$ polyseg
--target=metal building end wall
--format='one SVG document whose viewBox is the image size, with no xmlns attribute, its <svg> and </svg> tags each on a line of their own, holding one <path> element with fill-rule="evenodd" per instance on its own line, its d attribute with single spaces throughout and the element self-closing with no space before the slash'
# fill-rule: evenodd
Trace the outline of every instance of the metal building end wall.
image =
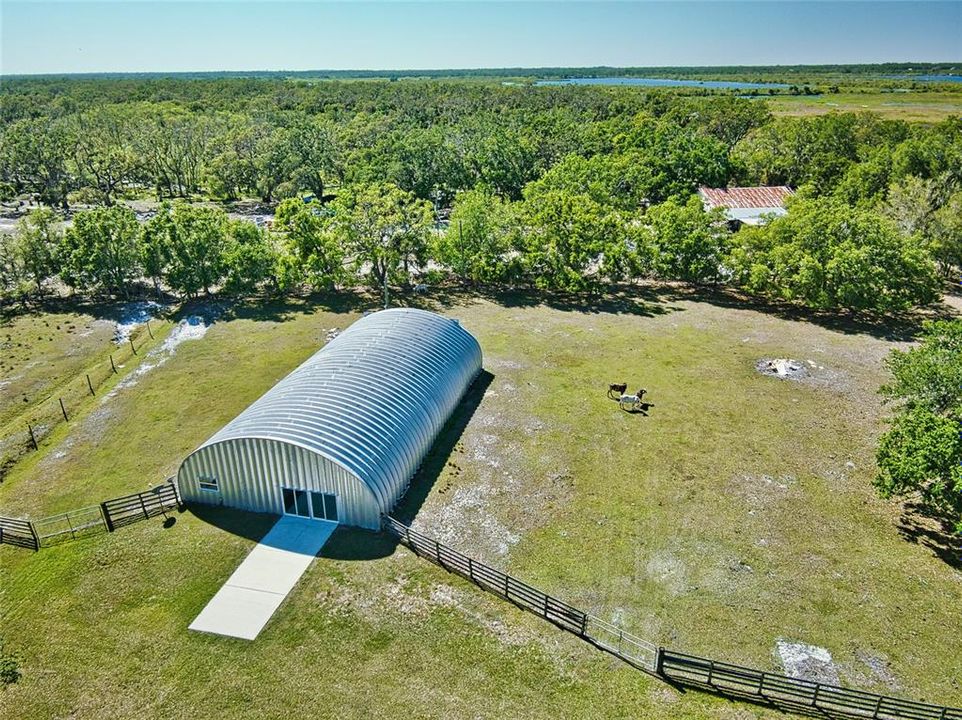
<svg viewBox="0 0 962 720">
<path fill-rule="evenodd" d="M 392 511 L 437 436 L 482 368 L 480 344 L 456 320 L 416 309 L 390 309 L 361 318 L 278 383 L 189 456 L 178 470 L 178 484 L 184 500 L 264 512 L 281 513 L 280 487 L 284 486 L 337 493 L 344 524 L 378 528 L 380 514 Z M 200 477 L 217 477 L 217 492 L 199 488 Z"/>
</svg>

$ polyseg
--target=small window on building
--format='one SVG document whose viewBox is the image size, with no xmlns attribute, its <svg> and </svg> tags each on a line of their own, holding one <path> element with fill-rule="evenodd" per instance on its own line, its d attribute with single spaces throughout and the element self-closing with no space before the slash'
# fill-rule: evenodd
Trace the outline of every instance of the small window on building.
<svg viewBox="0 0 962 720">
<path fill-rule="evenodd" d="M 210 476 L 199 476 L 199 486 L 201 490 L 212 492 L 218 492 L 219 490 L 218 481 L 216 477 Z"/>
</svg>

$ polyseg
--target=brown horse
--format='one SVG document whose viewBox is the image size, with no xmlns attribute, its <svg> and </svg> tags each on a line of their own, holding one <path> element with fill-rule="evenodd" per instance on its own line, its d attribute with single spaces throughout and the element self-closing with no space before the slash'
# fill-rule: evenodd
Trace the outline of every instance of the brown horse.
<svg viewBox="0 0 962 720">
<path fill-rule="evenodd" d="M 626 392 L 628 386 L 626 382 L 622 384 L 609 384 L 608 397 L 612 399 L 617 399 Z"/>
</svg>

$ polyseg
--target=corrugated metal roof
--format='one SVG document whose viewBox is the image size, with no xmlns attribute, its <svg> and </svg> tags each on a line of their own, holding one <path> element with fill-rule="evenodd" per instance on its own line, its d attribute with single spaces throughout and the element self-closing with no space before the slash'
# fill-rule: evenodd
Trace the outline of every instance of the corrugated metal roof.
<svg viewBox="0 0 962 720">
<path fill-rule="evenodd" d="M 731 209 L 748 208 L 762 208 L 767 209 L 784 207 L 785 200 L 795 192 L 786 186 L 758 186 L 756 187 L 712 188 L 703 187 L 699 188 L 699 194 L 708 208 L 726 207 Z"/>
<path fill-rule="evenodd" d="M 383 513 L 389 511 L 399 498 L 437 435 L 481 368 L 482 356 L 478 341 L 455 320 L 417 309 L 392 309 L 373 313 L 357 321 L 263 395 L 198 449 L 238 439 L 271 439 L 303 447 L 333 461 L 358 477 L 373 493 Z"/>
</svg>

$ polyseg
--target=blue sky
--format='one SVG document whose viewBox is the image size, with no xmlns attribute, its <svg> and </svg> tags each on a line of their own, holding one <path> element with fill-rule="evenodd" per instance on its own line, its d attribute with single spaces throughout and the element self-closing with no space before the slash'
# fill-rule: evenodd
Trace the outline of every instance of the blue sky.
<svg viewBox="0 0 962 720">
<path fill-rule="evenodd" d="M 142 0 L 96 2 L 73 0 L 66 2 L 0 0 L 0 73 L 321 69 L 404 69 L 484 67 L 716 65 L 907 61 L 962 61 L 962 1 L 924 2 L 676 2 L 299 2 L 275 0 L 257 2 L 180 0 L 157 2 Z"/>
</svg>

